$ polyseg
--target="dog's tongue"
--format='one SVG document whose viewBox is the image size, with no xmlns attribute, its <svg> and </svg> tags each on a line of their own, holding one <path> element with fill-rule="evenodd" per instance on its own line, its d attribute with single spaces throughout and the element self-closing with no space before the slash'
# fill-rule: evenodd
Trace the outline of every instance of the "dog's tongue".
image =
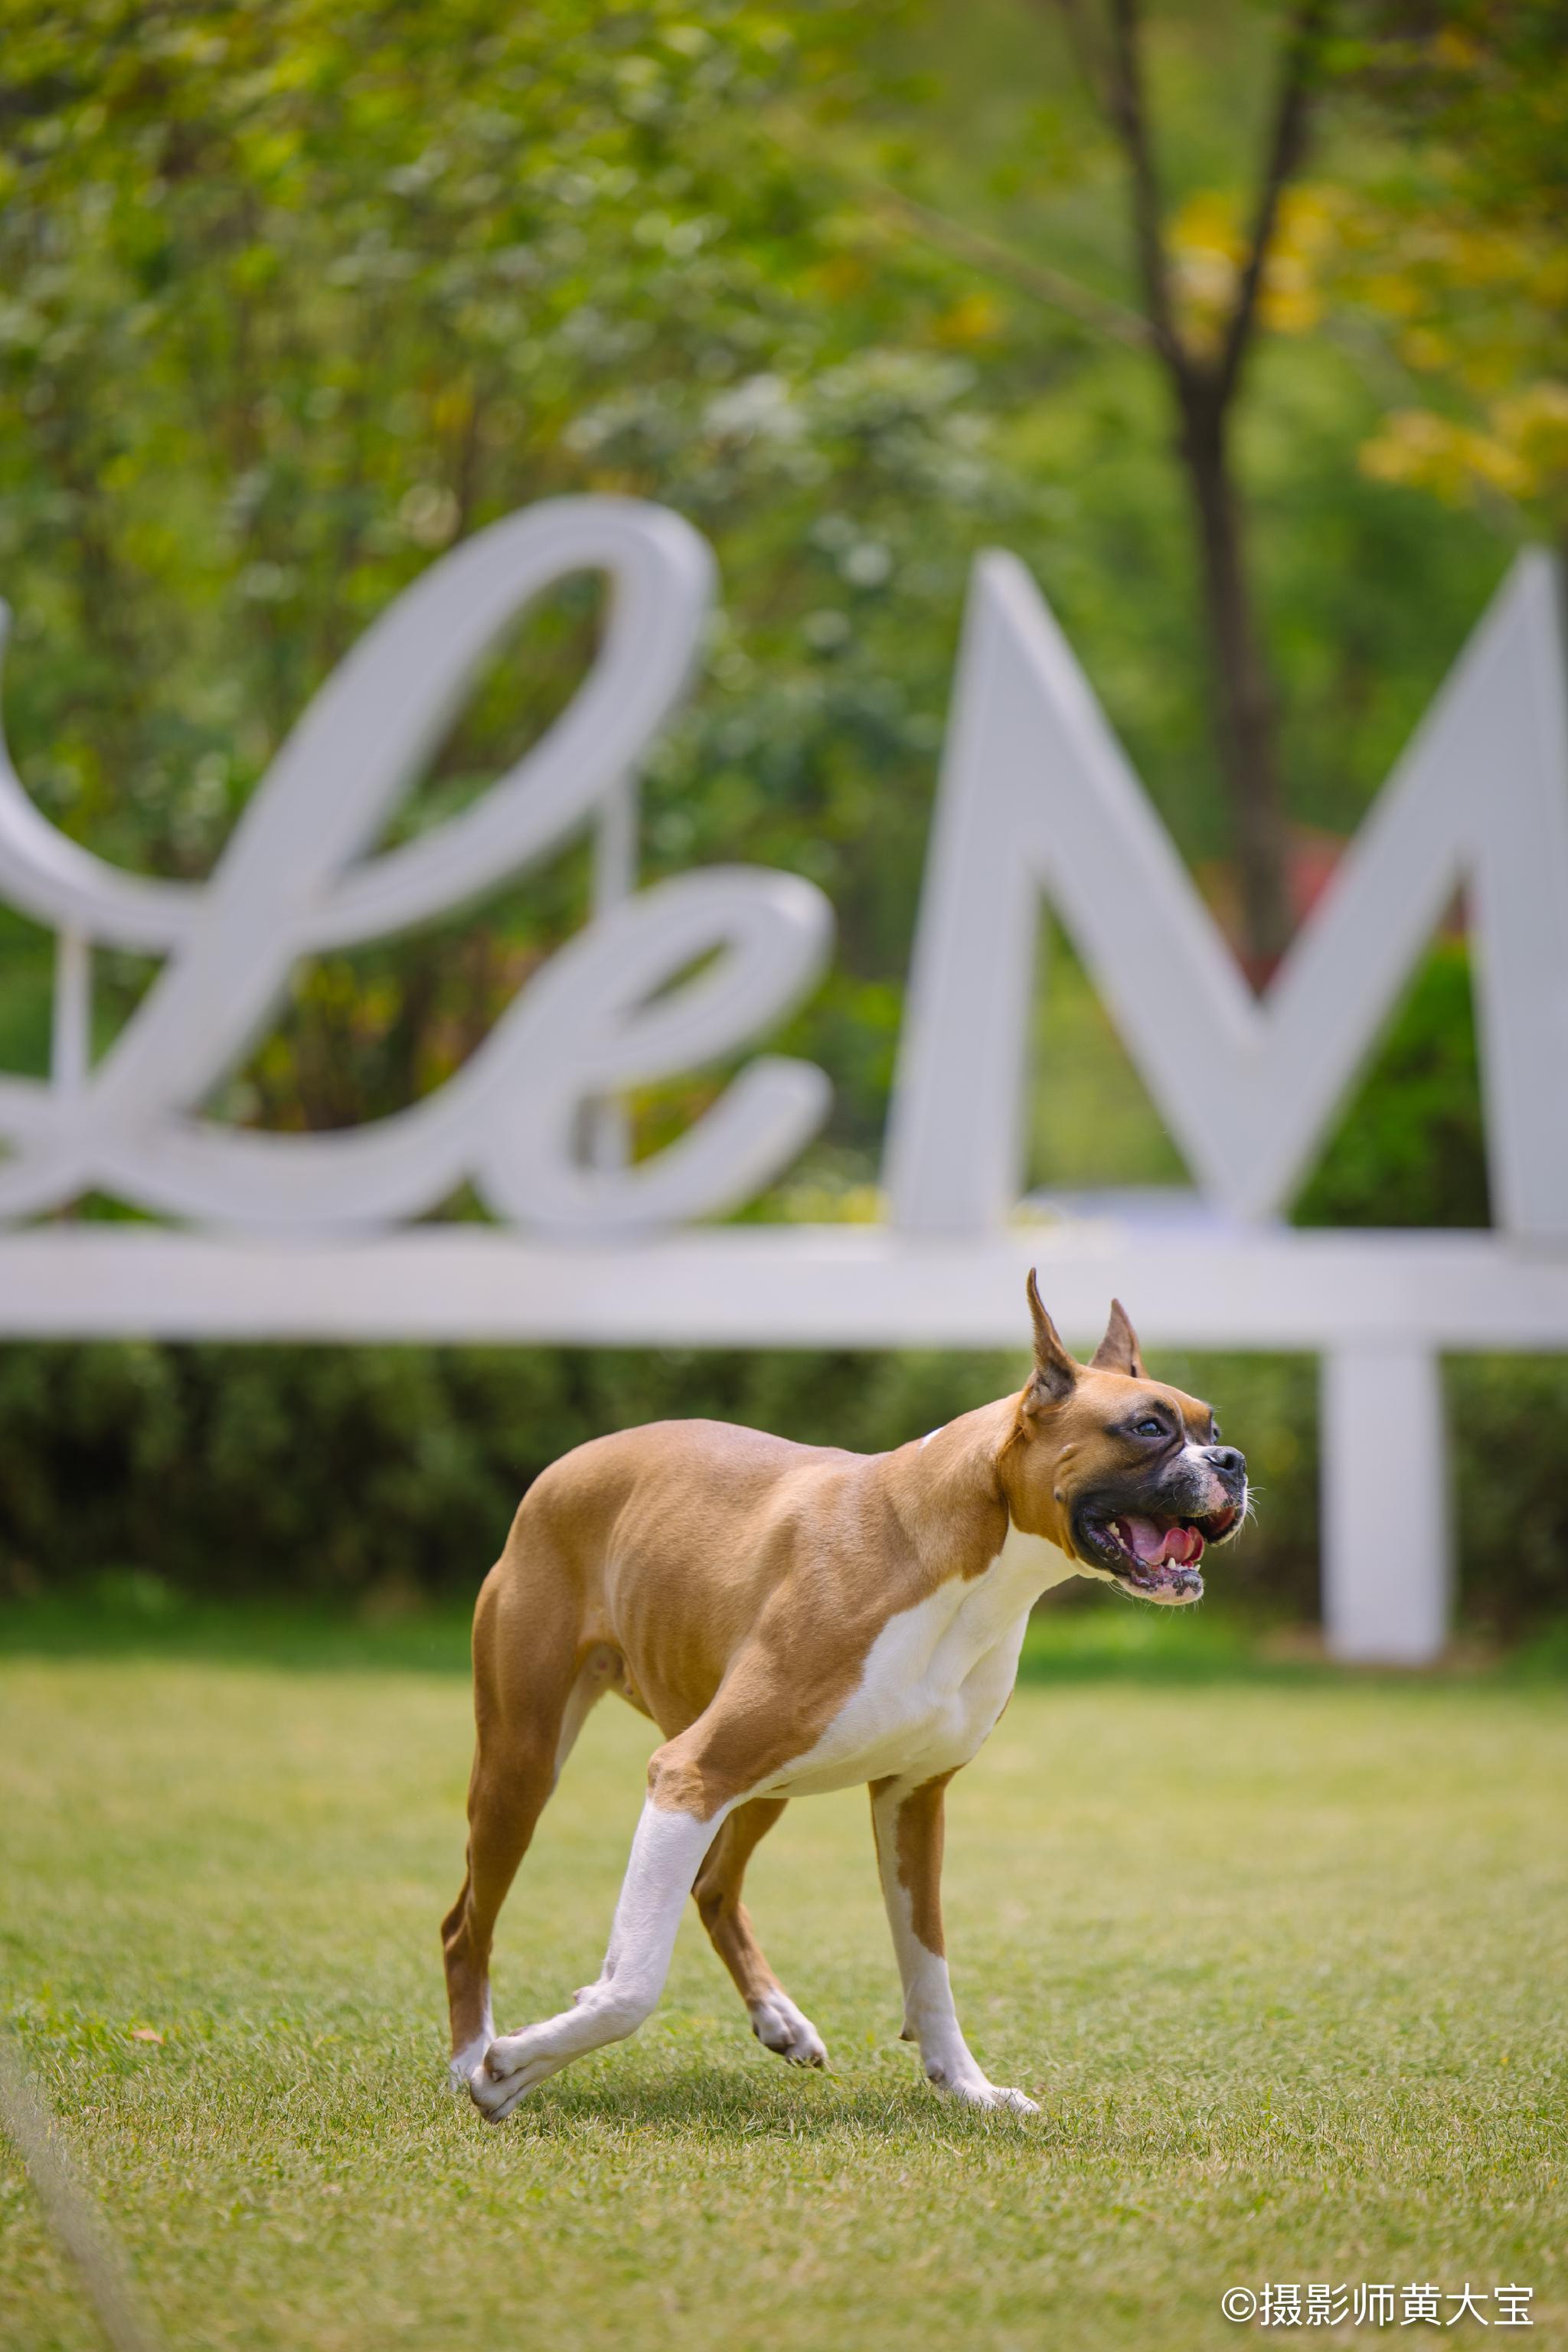
<svg viewBox="0 0 1568 2352">
<path fill-rule="evenodd" d="M 1163 1530 L 1152 1520 L 1136 1516 L 1127 1516 L 1121 1521 L 1139 1563 L 1152 1568 L 1167 1562 L 1188 1566 L 1200 1559 L 1205 1548 L 1203 1536 L 1196 1530 L 1178 1525 Z"/>
</svg>

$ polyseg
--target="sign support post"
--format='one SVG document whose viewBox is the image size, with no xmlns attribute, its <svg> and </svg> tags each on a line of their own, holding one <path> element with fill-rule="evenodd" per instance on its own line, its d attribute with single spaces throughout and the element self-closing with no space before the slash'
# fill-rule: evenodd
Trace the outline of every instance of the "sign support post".
<svg viewBox="0 0 1568 2352">
<path fill-rule="evenodd" d="M 1330 1654 L 1349 1663 L 1426 1664 L 1440 1654 L 1447 1638 L 1452 1581 L 1448 1470 L 1440 1359 L 1428 1346 L 1359 1341 L 1326 1348 L 1321 1360 L 1321 1431 L 1323 1626 Z"/>
</svg>

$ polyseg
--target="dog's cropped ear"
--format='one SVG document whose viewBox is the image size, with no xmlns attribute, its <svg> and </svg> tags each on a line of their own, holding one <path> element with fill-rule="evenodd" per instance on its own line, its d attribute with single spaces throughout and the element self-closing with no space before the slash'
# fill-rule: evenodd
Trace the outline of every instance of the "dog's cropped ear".
<svg viewBox="0 0 1568 2352">
<path fill-rule="evenodd" d="M 1058 1403 L 1071 1392 L 1079 1377 L 1079 1367 L 1065 1347 L 1040 1299 L 1035 1272 L 1031 1267 L 1027 1277 L 1026 1291 L 1033 1323 L 1035 1362 L 1033 1374 L 1024 1400 L 1026 1411 L 1034 1403 Z"/>
<path fill-rule="evenodd" d="M 1113 1297 L 1106 1333 L 1090 1360 L 1091 1369 L 1108 1370 L 1138 1379 L 1145 1379 L 1146 1373 L 1138 1338 L 1120 1300 Z"/>
</svg>

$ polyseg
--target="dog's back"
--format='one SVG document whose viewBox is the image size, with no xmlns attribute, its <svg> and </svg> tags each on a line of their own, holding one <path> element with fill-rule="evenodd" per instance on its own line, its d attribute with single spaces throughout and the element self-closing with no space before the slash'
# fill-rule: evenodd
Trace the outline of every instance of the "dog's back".
<svg viewBox="0 0 1568 2352">
<path fill-rule="evenodd" d="M 786 1577 L 818 1589 L 800 1595 L 802 1612 L 827 1604 L 837 1546 L 819 1545 L 814 1560 L 791 1538 L 805 1510 L 825 1530 L 838 1522 L 852 1538 L 865 1513 L 879 1507 L 866 1475 L 880 1458 L 801 1444 L 732 1424 L 696 1420 L 649 1424 L 590 1441 L 552 1464 L 526 1494 L 479 1604 L 487 1644 L 568 1644 L 577 1656 L 602 1644 L 615 1654 L 612 1679 L 669 1734 L 694 1719 L 710 1701 L 730 1661 Z"/>
</svg>

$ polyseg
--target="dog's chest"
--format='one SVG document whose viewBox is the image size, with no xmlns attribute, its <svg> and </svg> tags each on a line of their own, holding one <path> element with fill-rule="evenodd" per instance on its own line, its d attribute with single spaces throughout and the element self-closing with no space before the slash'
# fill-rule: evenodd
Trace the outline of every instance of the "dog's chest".
<svg viewBox="0 0 1568 2352">
<path fill-rule="evenodd" d="M 1002 1551 L 984 1574 L 964 1586 L 946 1585 L 916 1606 L 889 1618 L 868 1652 L 858 1687 L 821 1732 L 812 1749 L 768 1783 L 770 1792 L 804 1796 L 889 1776 L 930 1778 L 970 1761 L 996 1723 L 1013 1686 L 1029 1609 L 1046 1586 L 1071 1573 L 1071 1565 L 1056 1548 L 1012 1529 Z"/>
</svg>

